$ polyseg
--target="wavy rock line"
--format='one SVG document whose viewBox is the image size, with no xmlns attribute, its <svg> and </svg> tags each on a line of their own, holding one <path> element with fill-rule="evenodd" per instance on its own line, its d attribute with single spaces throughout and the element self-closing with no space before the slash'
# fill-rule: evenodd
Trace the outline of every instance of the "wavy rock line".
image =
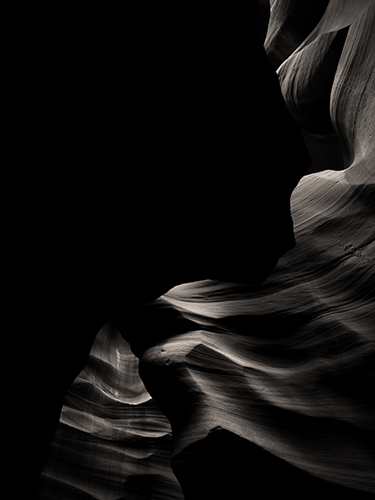
<svg viewBox="0 0 375 500">
<path fill-rule="evenodd" d="M 256 481 L 248 470 L 258 470 L 265 490 L 269 480 L 251 461 L 250 451 L 275 480 L 275 490 L 288 492 L 291 498 L 302 498 L 297 485 L 282 483 L 282 475 L 295 480 L 298 470 L 306 471 L 304 499 L 326 491 L 351 493 L 357 499 L 375 492 L 374 365 L 375 350 L 374 325 L 375 186 L 374 181 L 374 64 L 372 52 L 375 8 L 371 2 L 316 2 L 313 21 L 288 34 L 294 22 L 277 24 L 276 14 L 288 17 L 295 2 L 271 1 L 270 29 L 266 43 L 277 64 L 284 97 L 290 110 L 305 129 L 338 136 L 346 170 L 338 172 L 328 171 L 304 177 L 294 192 L 292 206 L 297 246 L 282 258 L 272 276 L 260 287 L 204 280 L 179 286 L 122 321 L 122 332 L 141 358 L 141 373 L 148 390 L 171 422 L 174 439 L 172 461 L 187 493 L 186 498 L 199 498 L 190 493 L 186 480 L 194 469 L 199 479 L 217 484 L 218 469 L 210 475 L 207 456 L 216 465 L 214 453 L 224 459 L 223 484 L 226 470 L 250 492 Z M 119 500 L 136 494 L 141 498 L 182 498 L 168 465 L 171 441 L 169 424 L 154 405 L 136 375 L 137 363 L 113 327 L 99 336 L 86 368 L 69 392 L 55 439 L 51 459 L 45 470 L 41 498 L 76 497 Z M 274 33 L 282 40 L 292 40 L 283 48 L 271 39 Z M 202 466 L 203 479 L 192 465 L 195 461 Z M 312 483 L 306 478 L 319 478 L 322 482 Z M 192 446 L 199 444 L 196 452 L 189 455 Z M 264 462 L 259 450 L 267 450 Z M 314 109 L 315 97 L 322 105 Z M 229 452 L 220 456 L 220 448 Z M 214 437 L 220 435 L 216 448 Z M 270 457 L 281 459 L 275 464 Z"/>
<path fill-rule="evenodd" d="M 182 498 L 181 489 L 170 468 L 171 436 L 170 424 L 150 397 L 138 375 L 138 360 L 132 353 L 129 346 L 118 333 L 114 324 L 110 323 L 101 329 L 92 348 L 87 365 L 74 382 L 66 396 L 59 423 L 52 442 L 50 457 L 44 469 L 37 497 L 41 500 L 76 498 L 82 499 L 115 500 L 134 498 L 147 500 L 151 498 L 177 500 Z"/>
</svg>

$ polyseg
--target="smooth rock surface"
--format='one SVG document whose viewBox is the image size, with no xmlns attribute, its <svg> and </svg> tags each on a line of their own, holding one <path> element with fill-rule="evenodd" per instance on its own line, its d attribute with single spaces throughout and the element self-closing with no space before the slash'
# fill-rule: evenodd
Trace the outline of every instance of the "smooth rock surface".
<svg viewBox="0 0 375 500">
<path fill-rule="evenodd" d="M 141 500 L 157 499 L 179 500 L 183 498 L 180 486 L 172 472 L 170 464 L 172 441 L 170 424 L 147 392 L 138 374 L 138 360 L 132 353 L 129 346 L 119 334 L 112 321 L 100 330 L 93 346 L 86 366 L 71 386 L 65 399 L 59 423 L 52 441 L 49 458 L 44 469 L 37 496 L 41 500 L 93 499 L 102 500 L 136 499 Z"/>
<path fill-rule="evenodd" d="M 340 142 L 345 170 L 336 172 L 329 170 L 304 177 L 293 193 L 291 205 L 297 246 L 281 258 L 273 274 L 260 286 L 208 279 L 180 285 L 153 302 L 126 310 L 116 324 L 141 360 L 141 376 L 151 396 L 171 422 L 173 443 L 168 422 L 156 408 L 135 374 L 137 363 L 112 323 L 102 330 L 90 354 L 89 363 L 68 394 L 39 493 L 42 498 L 112 499 L 181 498 L 181 492 L 172 476 L 167 457 L 172 452 L 172 465 L 188 499 L 246 497 L 263 485 L 265 494 L 311 499 L 322 494 L 356 499 L 373 497 L 375 480 L 374 316 L 375 235 L 374 132 L 374 3 L 354 0 L 342 2 L 319 2 L 313 26 L 306 22 L 290 48 L 276 51 L 277 58 L 286 60 L 278 71 L 284 96 L 296 119 L 307 129 L 335 135 Z M 271 1 L 270 24 L 278 9 L 284 16 L 283 6 L 298 2 Z M 191 249 L 200 248 L 198 240 L 191 239 Z M 340 36 L 339 51 L 331 49 Z M 104 300 L 113 298 L 105 287 Z M 216 241 L 219 255 L 222 238 Z M 320 105 L 312 106 L 316 95 Z M 222 248 L 231 248 L 226 240 Z"/>
<path fill-rule="evenodd" d="M 240 436 L 314 476 L 343 486 L 374 493 L 375 442 L 374 423 L 375 398 L 372 389 L 374 382 L 374 292 L 371 284 L 374 278 L 374 187 L 351 183 L 346 173 L 328 172 L 309 176 L 301 182 L 293 197 L 298 246 L 281 259 L 277 269 L 260 289 L 207 281 L 177 287 L 154 303 L 154 316 L 147 319 L 147 328 L 154 324 L 155 338 L 162 329 L 166 303 L 193 324 L 190 331 L 178 334 L 181 321 L 175 322 L 175 335 L 145 351 L 142 357 L 141 374 L 151 394 L 171 421 L 175 437 L 174 460 L 178 462 L 188 446 L 206 437 L 213 428 L 219 427 Z M 137 333 L 145 336 L 140 319 Z"/>
<path fill-rule="evenodd" d="M 299 97 L 304 87 L 304 78 L 292 80 L 284 72 L 292 69 L 296 59 L 305 51 L 304 63 L 316 69 L 327 53 L 325 34 L 350 26 L 344 37 L 326 90 L 317 81 L 316 90 L 327 94 L 326 113 L 342 143 L 348 169 L 341 172 L 327 171 L 305 177 L 294 192 L 292 201 L 297 247 L 282 258 L 275 272 L 259 289 L 208 281 L 177 287 L 147 308 L 147 322 L 135 321 L 129 338 L 140 337 L 134 343 L 138 350 L 143 338 L 145 351 L 141 359 L 141 373 L 148 389 L 171 421 L 175 438 L 174 463 L 185 489 L 205 451 L 205 440 L 215 428 L 225 429 L 308 473 L 313 485 L 303 495 L 308 498 L 332 490 L 336 494 L 346 493 L 351 499 L 375 494 L 375 479 L 374 372 L 374 292 L 375 254 L 374 111 L 374 30 L 375 6 L 363 1 L 357 6 L 346 2 L 340 15 L 333 2 L 308 40 L 279 70 L 282 84 L 288 91 L 296 89 L 291 102 L 300 105 Z M 176 316 L 175 335 L 164 341 L 164 318 L 168 318 L 168 332 L 171 328 L 167 305 L 183 317 Z M 299 499 L 300 492 L 285 484 L 285 494 Z M 208 474 L 206 492 L 215 490 L 213 476 Z M 156 346 L 152 347 L 151 325 L 160 325 L 154 327 Z M 197 485 L 187 495 L 198 495 Z M 195 443 L 196 451 L 192 455 L 187 452 Z M 186 319 L 192 323 L 188 332 Z M 291 480 L 298 474 L 289 472 Z M 306 94 L 307 103 L 314 100 Z"/>
</svg>

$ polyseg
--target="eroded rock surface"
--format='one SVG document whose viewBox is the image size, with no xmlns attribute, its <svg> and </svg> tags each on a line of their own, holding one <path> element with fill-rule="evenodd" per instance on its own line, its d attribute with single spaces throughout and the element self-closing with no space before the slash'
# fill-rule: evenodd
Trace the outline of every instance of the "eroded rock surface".
<svg viewBox="0 0 375 500">
<path fill-rule="evenodd" d="M 138 360 L 131 351 L 129 346 L 120 335 L 112 321 L 101 329 L 92 348 L 86 366 L 71 386 L 65 399 L 59 423 L 51 444 L 50 457 L 44 469 L 38 493 L 39 500 L 64 499 L 142 499 L 179 500 L 183 498 L 180 486 L 170 467 L 172 440 L 170 424 L 147 392 L 138 374 Z"/>
<path fill-rule="evenodd" d="M 260 289 L 208 281 L 177 287 L 146 309 L 155 315 L 147 320 L 145 352 L 141 358 L 141 373 L 150 392 L 170 419 L 175 436 L 174 457 L 175 468 L 186 488 L 197 469 L 194 465 L 211 447 L 206 444 L 211 432 L 217 428 L 232 432 L 309 474 L 307 497 L 326 491 L 346 492 L 353 498 L 374 494 L 375 459 L 374 396 L 370 388 L 374 385 L 373 321 L 374 237 L 375 217 L 374 150 L 374 25 L 375 7 L 369 3 L 346 3 L 340 15 L 332 2 L 308 40 L 279 69 L 285 99 L 303 125 L 316 123 L 322 134 L 331 132 L 328 122 L 340 139 L 348 169 L 341 172 L 327 171 L 305 177 L 294 192 L 292 206 L 298 246 L 282 258 L 275 272 Z M 155 323 L 155 335 L 162 331 L 167 305 L 191 322 L 191 330 L 186 332 L 186 322 L 176 320 L 175 335 L 150 348 L 150 325 Z M 317 106 L 313 106 L 311 119 L 305 113 L 320 91 L 325 104 L 324 117 Z M 299 499 L 300 491 L 284 483 L 285 493 Z M 322 85 L 317 71 L 321 71 L 327 86 Z M 143 326 L 140 319 L 137 330 L 142 338 Z M 207 473 L 212 486 L 215 490 L 213 474 Z M 249 447 L 249 470 L 253 456 Z M 340 41 L 336 47 L 331 46 L 335 39 Z"/>
<path fill-rule="evenodd" d="M 286 105 L 306 132 L 336 145 L 330 153 L 342 171 L 327 170 L 304 177 L 294 191 L 291 204 L 297 246 L 282 257 L 273 273 L 263 284 L 233 283 L 228 278 L 228 266 L 222 275 L 179 285 L 156 300 L 126 309 L 116 324 L 141 360 L 141 376 L 150 395 L 170 421 L 173 440 L 171 444 L 169 424 L 156 407 L 134 373 L 137 363 L 113 326 L 100 333 L 86 367 L 68 393 L 40 491 L 41 498 L 67 498 L 66 493 L 85 499 L 181 498 L 181 493 L 172 477 L 167 458 L 171 451 L 173 468 L 182 485 L 186 499 L 246 497 L 263 486 L 265 494 L 284 494 L 290 498 L 315 498 L 319 494 L 342 495 L 352 499 L 371 498 L 375 494 L 374 361 L 375 188 L 374 179 L 374 60 L 375 7 L 371 1 L 298 2 L 271 0 L 269 30 L 265 45 L 278 73 Z M 223 238 L 213 216 L 205 221 L 217 236 L 212 247 L 222 259 L 230 250 L 229 264 L 238 250 Z M 286 147 L 280 151 L 283 167 L 294 140 L 285 140 L 289 129 L 281 130 L 280 120 L 271 124 L 270 134 Z M 302 150 L 291 159 L 294 173 L 283 187 L 292 190 L 305 166 L 299 168 L 296 162 Z M 312 12 L 304 11 L 304 21 L 293 31 L 296 13 L 303 3 Z M 192 256 L 202 250 L 201 239 L 191 238 L 187 243 Z M 167 254 L 178 254 L 186 241 L 178 238 Z M 185 202 L 197 194 L 189 183 L 182 193 Z M 242 218 L 236 229 L 242 228 L 245 197 L 237 204 Z M 245 252 L 242 247 L 234 278 L 238 278 Z M 262 247 L 255 238 L 251 266 Z M 283 176 L 276 172 L 278 167 L 259 177 Z M 113 297 L 110 286 L 103 296 L 108 303 Z M 231 235 L 231 218 L 225 226 Z M 222 271 L 215 261 L 212 269 Z M 186 220 L 186 204 L 181 216 Z M 52 360 L 47 367 L 54 373 Z"/>
</svg>

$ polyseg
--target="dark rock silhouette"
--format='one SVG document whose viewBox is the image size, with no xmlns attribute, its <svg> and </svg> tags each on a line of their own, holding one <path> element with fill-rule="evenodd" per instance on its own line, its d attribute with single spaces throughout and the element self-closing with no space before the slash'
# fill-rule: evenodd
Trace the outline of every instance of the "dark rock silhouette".
<svg viewBox="0 0 375 500">
<path fill-rule="evenodd" d="M 36 486 L 52 438 L 51 451 L 38 492 L 38 498 L 148 498 L 181 498 L 181 492 L 168 466 L 168 455 L 187 498 L 227 498 L 229 490 L 239 498 L 248 494 L 247 468 L 255 467 L 258 484 L 264 483 L 268 468 L 267 494 L 281 489 L 293 499 L 301 494 L 291 483 L 304 480 L 304 496 L 330 492 L 363 499 L 374 493 L 373 397 L 368 388 L 373 380 L 373 337 L 374 147 L 373 66 L 374 8 L 371 1 L 279 2 L 254 2 L 242 12 L 228 8 L 211 12 L 140 10 L 61 13 L 52 21 L 49 34 L 26 48 L 32 78 L 25 100 L 31 133 L 27 152 L 38 165 L 23 169 L 16 187 L 20 215 L 13 227 L 13 267 L 11 301 L 22 346 L 22 401 L 15 405 L 21 462 L 16 468 L 29 492 Z M 310 166 L 301 128 L 309 146 L 317 133 L 340 149 L 339 172 L 326 171 L 301 178 Z M 141 374 L 152 399 L 134 374 L 136 363 L 117 327 L 140 359 Z M 134 404 L 124 403 L 120 385 L 132 379 Z M 140 425 L 124 432 L 123 419 L 139 418 Z M 303 5 L 303 22 L 293 29 Z M 152 417 L 156 427 L 147 437 Z"/>
</svg>

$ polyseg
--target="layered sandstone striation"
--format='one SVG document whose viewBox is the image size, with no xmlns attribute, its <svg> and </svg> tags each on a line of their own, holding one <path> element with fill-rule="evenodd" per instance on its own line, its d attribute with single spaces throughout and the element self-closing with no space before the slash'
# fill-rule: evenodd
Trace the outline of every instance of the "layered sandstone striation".
<svg viewBox="0 0 375 500">
<path fill-rule="evenodd" d="M 304 497 L 313 498 L 318 492 L 345 492 L 355 499 L 375 492 L 374 394 L 371 388 L 374 383 L 374 292 L 371 284 L 374 278 L 375 186 L 374 182 L 375 132 L 373 91 L 375 87 L 374 65 L 375 9 L 371 2 L 347 2 L 339 8 L 331 1 L 315 29 L 278 70 L 284 97 L 292 113 L 305 131 L 327 135 L 334 133 L 339 138 L 346 171 L 326 171 L 304 177 L 294 192 L 291 204 L 298 246 L 282 258 L 272 276 L 259 288 L 207 281 L 177 287 L 156 302 L 147 306 L 146 326 L 138 322 L 139 341 L 135 342 L 136 349 L 144 338 L 146 350 L 141 357 L 141 374 L 150 392 L 171 421 L 175 439 L 173 464 L 189 498 L 199 494 L 226 495 L 233 489 L 244 496 L 247 481 L 244 463 L 252 470 L 257 451 L 249 446 L 237 464 L 242 474 L 236 474 L 231 453 L 223 454 L 215 464 L 218 470 L 233 472 L 233 480 L 214 482 L 215 473 L 207 466 L 206 485 L 204 471 L 194 483 L 198 463 L 204 468 L 202 457 L 216 447 L 212 432 L 229 447 L 226 430 L 309 474 L 303 481 L 308 485 Z M 158 325 L 154 332 L 163 332 L 164 318 L 171 318 L 167 308 L 177 311 L 173 336 L 150 347 L 151 324 Z M 285 470 L 284 482 L 278 483 L 289 497 L 300 498 L 297 471 Z"/>
<path fill-rule="evenodd" d="M 205 220 L 211 243 L 205 251 L 202 228 L 198 238 L 188 238 L 189 255 L 212 254 L 208 276 L 188 274 L 163 296 L 145 303 L 135 300 L 101 330 L 90 353 L 87 364 L 68 392 L 39 491 L 40 498 L 114 499 L 182 499 L 182 493 L 171 472 L 169 460 L 187 499 L 247 498 L 260 490 L 264 496 L 285 494 L 289 498 L 314 498 L 319 494 L 342 495 L 352 499 L 372 498 L 375 493 L 374 361 L 375 193 L 375 123 L 374 86 L 375 7 L 372 1 L 358 0 L 307 2 L 276 0 L 270 2 L 268 33 L 263 39 L 268 56 L 278 75 L 282 94 L 288 109 L 302 129 L 318 172 L 303 177 L 292 194 L 291 205 L 294 227 L 274 255 L 267 255 L 261 275 L 269 271 L 267 262 L 280 261 L 268 279 L 261 284 L 250 281 L 256 274 L 257 259 L 273 241 L 267 230 L 262 241 L 250 230 L 241 234 L 254 237 L 246 248 L 238 230 L 246 228 L 245 197 L 241 199 L 220 228 L 213 210 Z M 283 185 L 284 197 L 272 199 L 273 207 L 263 218 L 273 229 L 272 215 L 278 202 L 283 204 L 285 215 L 290 208 L 284 204 L 308 164 L 298 167 L 298 158 L 306 158 L 297 133 L 297 153 L 291 156 L 291 173 Z M 294 142 L 285 138 L 296 129 L 292 124 L 279 133 L 285 146 L 280 151 L 281 164 L 267 175 L 263 170 L 258 179 L 270 176 L 270 193 L 275 194 L 273 181 L 282 179 L 279 169 L 288 169 L 285 159 Z M 183 258 L 183 236 L 164 252 Z M 188 210 L 181 210 L 181 228 L 194 232 L 186 223 Z M 272 137 L 281 126 L 282 118 L 269 126 Z M 240 273 L 246 256 L 251 256 L 250 269 Z M 138 363 L 127 343 L 140 360 L 140 374 L 145 388 L 136 374 Z M 241 221 L 233 232 L 231 223 L 238 212 Z M 189 183 L 183 199 L 197 193 Z M 107 293 L 102 295 L 107 302 L 116 294 Z M 230 276 L 230 262 L 235 262 L 235 273 Z M 224 196 L 225 181 L 219 185 Z M 281 217 L 288 228 L 289 218 Z"/>
<path fill-rule="evenodd" d="M 76 498 L 83 499 L 166 499 L 175 500 L 183 498 L 180 486 L 170 467 L 172 439 L 170 424 L 147 392 L 138 374 L 138 360 L 111 321 L 101 329 L 90 352 L 87 364 L 70 388 L 64 402 L 59 423 L 52 441 L 49 458 L 44 468 L 38 491 L 38 499 L 43 500 Z"/>
</svg>

